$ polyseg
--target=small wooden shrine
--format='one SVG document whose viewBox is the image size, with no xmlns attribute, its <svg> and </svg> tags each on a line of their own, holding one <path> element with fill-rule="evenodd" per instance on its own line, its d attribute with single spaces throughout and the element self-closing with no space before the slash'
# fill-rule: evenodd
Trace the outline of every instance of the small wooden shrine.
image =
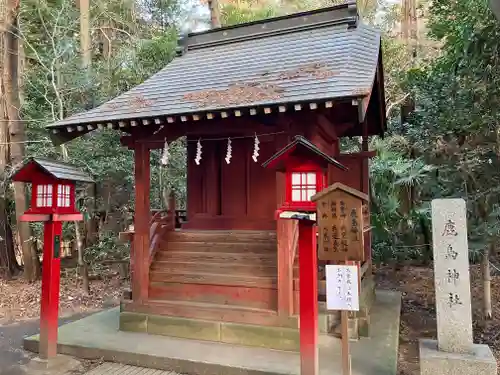
<svg viewBox="0 0 500 375">
<path fill-rule="evenodd" d="M 299 190 L 301 203 L 311 206 L 310 197 L 326 186 L 339 183 L 369 194 L 369 167 L 368 136 L 383 134 L 386 126 L 380 33 L 360 22 L 355 3 L 346 3 L 338 6 L 185 35 L 179 41 L 176 58 L 152 78 L 101 106 L 50 125 L 48 129 L 56 143 L 63 143 L 98 129 L 107 128 L 122 131 L 122 145 L 134 151 L 135 165 L 135 214 L 134 231 L 127 234 L 131 241 L 131 292 L 121 305 L 120 327 L 124 330 L 289 350 L 298 350 L 297 311 L 298 301 L 297 224 L 280 218 L 275 212 L 287 202 L 292 204 Z M 176 229 L 175 208 L 171 203 L 168 211 L 152 213 L 150 205 L 150 151 L 185 136 L 187 147 L 187 221 Z M 308 149 L 312 147 L 327 162 L 318 169 L 313 165 L 305 166 L 299 182 L 290 163 L 290 170 L 266 168 L 261 164 L 281 150 Z M 364 240 L 365 261 L 361 263 L 363 315 L 354 318 L 352 337 L 367 333 L 370 301 L 373 295 L 370 241 Z M 343 137 L 360 137 L 360 152 L 346 154 L 341 151 L 340 142 Z M 335 326 L 324 329 L 334 333 Z"/>
</svg>

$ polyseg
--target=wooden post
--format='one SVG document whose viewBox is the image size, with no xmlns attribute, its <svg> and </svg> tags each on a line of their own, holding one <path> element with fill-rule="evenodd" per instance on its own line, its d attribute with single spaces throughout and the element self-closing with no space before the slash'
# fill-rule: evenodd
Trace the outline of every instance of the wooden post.
<svg viewBox="0 0 500 375">
<path fill-rule="evenodd" d="M 148 297 L 149 279 L 149 262 L 150 230 L 149 226 L 150 220 L 150 201 L 149 197 L 150 189 L 150 150 L 143 144 L 137 143 L 134 150 L 135 168 L 135 204 L 134 227 L 135 231 L 133 247 L 133 257 L 131 257 L 131 263 L 132 273 L 131 277 L 132 289 L 132 299 L 136 302 L 142 302 L 146 301 Z"/>
<path fill-rule="evenodd" d="M 58 317 L 59 297 L 60 275 L 60 260 L 59 255 L 62 230 L 62 222 L 58 221 L 53 221 L 51 216 L 51 220 L 44 223 L 44 240 L 43 259 L 42 282 L 41 308 L 40 315 L 40 330 L 39 353 L 40 358 L 45 359 L 49 359 L 55 357 L 57 352 Z"/>
<path fill-rule="evenodd" d="M 291 316 L 293 313 L 293 259 L 291 259 L 292 255 L 290 253 L 291 240 L 290 236 L 293 235 L 291 230 L 296 223 L 293 220 L 277 218 L 277 235 L 278 267 L 278 314 L 284 316 Z"/>
<path fill-rule="evenodd" d="M 341 310 L 341 318 L 342 350 L 342 375 L 351 375 L 351 358 L 349 346 L 348 327 L 348 310 Z"/>
<path fill-rule="evenodd" d="M 299 220 L 299 277 L 300 299 L 300 347 L 301 369 L 301 375 L 318 375 L 318 305 L 317 266 L 316 233 L 314 229 L 314 222 L 306 220 Z"/>
<path fill-rule="evenodd" d="M 342 367 L 342 375 L 351 375 L 351 360 L 349 340 L 348 324 L 349 318 L 349 310 L 341 310 L 341 345 Z M 357 262 L 349 261 L 345 260 L 345 265 L 357 265 Z M 358 271 L 358 288 L 357 292 L 360 293 L 360 287 L 361 285 L 359 273 Z M 358 270 L 359 272 L 359 265 Z"/>
</svg>

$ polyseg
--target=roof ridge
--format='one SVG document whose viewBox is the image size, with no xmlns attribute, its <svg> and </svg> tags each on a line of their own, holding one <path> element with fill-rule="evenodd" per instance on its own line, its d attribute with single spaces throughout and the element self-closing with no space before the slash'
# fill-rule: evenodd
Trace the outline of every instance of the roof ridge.
<svg viewBox="0 0 500 375">
<path fill-rule="evenodd" d="M 204 32 L 184 34 L 178 40 L 178 45 L 176 52 L 178 56 L 182 56 L 189 50 L 205 48 L 248 40 L 314 29 L 341 24 L 345 24 L 349 27 L 357 27 L 359 19 L 356 2 L 348 1 L 343 4 L 306 12 L 295 13 L 290 15 L 277 17 L 209 30 Z"/>
</svg>

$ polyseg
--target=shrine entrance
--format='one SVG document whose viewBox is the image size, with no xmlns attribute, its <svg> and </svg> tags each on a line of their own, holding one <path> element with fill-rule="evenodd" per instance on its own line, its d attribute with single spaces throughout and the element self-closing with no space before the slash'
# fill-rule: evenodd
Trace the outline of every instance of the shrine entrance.
<svg viewBox="0 0 500 375">
<path fill-rule="evenodd" d="M 199 138 L 202 149 L 200 165 L 196 165 L 196 152 L 199 141 L 195 138 L 189 138 L 187 145 L 188 164 L 187 169 L 187 214 L 188 222 L 183 225 L 183 229 L 240 230 L 275 230 L 274 212 L 276 208 L 276 174 L 263 168 L 252 159 L 256 137 L 260 149 L 257 161 L 263 160 L 275 152 L 276 134 L 261 134 L 253 136 L 237 136 L 224 139 L 213 140 L 209 137 Z M 228 147 L 228 139 L 231 147 L 230 157 L 227 163 Z"/>
</svg>

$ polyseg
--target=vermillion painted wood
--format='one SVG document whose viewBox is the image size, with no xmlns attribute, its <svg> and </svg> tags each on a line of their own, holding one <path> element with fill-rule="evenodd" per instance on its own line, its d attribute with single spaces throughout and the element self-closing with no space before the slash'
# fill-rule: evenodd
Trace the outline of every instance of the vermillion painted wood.
<svg viewBox="0 0 500 375">
<path fill-rule="evenodd" d="M 150 150 L 138 143 L 134 151 L 135 171 L 135 185 L 136 189 L 135 200 L 135 206 L 134 227 L 135 231 L 133 247 L 133 254 L 131 254 L 132 282 L 132 296 L 133 300 L 143 302 L 147 301 L 148 296 L 149 276 L 149 259 L 150 237 L 150 205 L 149 201 L 150 183 Z"/>
<path fill-rule="evenodd" d="M 299 222 L 299 256 L 300 292 L 300 347 L 301 369 L 301 375 L 318 375 L 318 298 L 317 264 L 316 243 L 316 234 L 314 222 L 301 220 Z"/>
<path fill-rule="evenodd" d="M 295 259 L 296 249 L 298 245 L 298 224 L 296 220 L 282 219 L 277 219 L 278 251 L 278 311 L 280 315 L 293 315 L 293 267 Z"/>
<path fill-rule="evenodd" d="M 57 352 L 58 311 L 59 303 L 60 271 L 60 259 L 58 255 L 54 253 L 54 243 L 56 236 L 61 240 L 62 228 L 62 222 L 47 221 L 44 225 L 44 254 L 42 274 L 42 289 L 40 319 L 40 339 L 39 354 L 41 359 L 49 359 L 55 357 Z"/>
</svg>

